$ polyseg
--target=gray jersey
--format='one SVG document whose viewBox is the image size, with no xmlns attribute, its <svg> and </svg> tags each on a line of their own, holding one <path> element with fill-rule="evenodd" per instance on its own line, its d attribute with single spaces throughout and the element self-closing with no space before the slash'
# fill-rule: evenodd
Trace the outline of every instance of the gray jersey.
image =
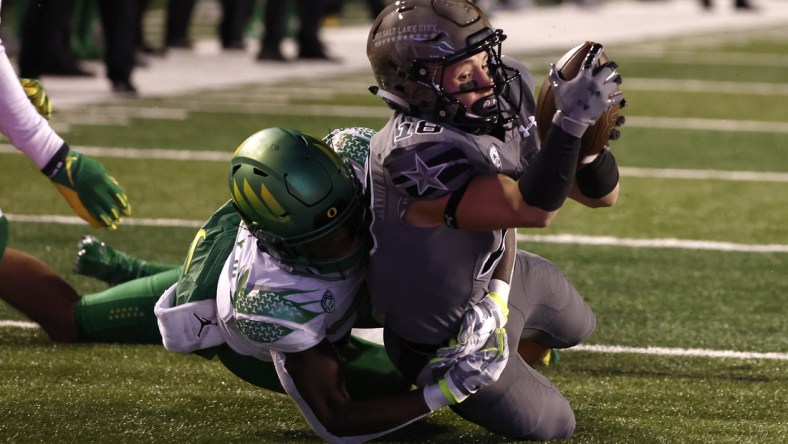
<svg viewBox="0 0 788 444">
<path fill-rule="evenodd" d="M 518 124 L 500 133 L 500 138 L 489 135 L 473 135 L 453 127 L 396 112 L 381 131 L 372 140 L 368 169 L 368 175 L 373 215 L 371 230 L 375 241 L 370 260 L 368 283 L 374 306 L 386 315 L 386 325 L 405 340 L 426 344 L 437 344 L 456 334 L 461 316 L 469 306 L 483 297 L 494 269 L 503 251 L 503 231 L 470 231 L 451 229 L 446 226 L 430 229 L 412 227 L 401 219 L 412 200 L 439 198 L 460 188 L 477 174 L 502 173 L 515 178 L 520 176 L 529 159 L 539 148 L 534 116 L 533 81 L 523 66 L 508 59 L 507 63 L 521 70 L 523 83 L 512 86 L 509 102 L 522 101 Z"/>
</svg>

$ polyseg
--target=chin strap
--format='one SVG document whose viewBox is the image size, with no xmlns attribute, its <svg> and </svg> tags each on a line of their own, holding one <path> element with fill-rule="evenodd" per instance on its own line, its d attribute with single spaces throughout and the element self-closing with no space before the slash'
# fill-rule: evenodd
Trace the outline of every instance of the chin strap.
<svg viewBox="0 0 788 444">
<path fill-rule="evenodd" d="M 372 94 L 382 98 L 385 101 L 390 104 L 395 106 L 405 112 L 410 112 L 410 105 L 401 98 L 393 94 L 383 90 L 377 86 L 370 86 L 369 90 Z"/>
</svg>

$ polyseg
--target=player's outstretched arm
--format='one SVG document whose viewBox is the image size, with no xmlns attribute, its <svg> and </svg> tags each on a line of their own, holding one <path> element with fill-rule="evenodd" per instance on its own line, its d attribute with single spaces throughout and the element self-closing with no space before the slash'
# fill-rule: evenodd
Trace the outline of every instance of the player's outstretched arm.
<svg viewBox="0 0 788 444">
<path fill-rule="evenodd" d="M 384 397 L 360 400 L 352 400 L 346 390 L 342 366 L 333 347 L 326 339 L 317 345 L 302 352 L 294 353 L 274 353 L 275 364 L 284 388 L 294 401 L 312 428 L 327 442 L 362 442 L 392 431 L 413 421 L 430 412 L 421 391 L 409 391 Z"/>
<path fill-rule="evenodd" d="M 360 400 L 352 399 L 346 391 L 342 368 L 332 345 L 326 340 L 311 348 L 299 353 L 273 353 L 276 367 L 285 390 L 293 399 L 313 429 L 326 441 L 346 443 L 363 442 L 384 435 L 402 427 L 439 408 L 461 402 L 479 389 L 496 381 L 505 366 L 508 355 L 505 329 L 499 329 L 483 349 L 467 357 L 448 369 L 438 382 L 425 388 L 374 398 Z"/>
<path fill-rule="evenodd" d="M 101 163 L 70 149 L 66 143 L 53 131 L 46 121 L 51 112 L 51 106 L 48 96 L 39 82 L 17 78 L 0 42 L 0 131 L 10 140 L 12 144 L 30 158 L 54 183 L 76 213 L 93 226 L 115 229 L 123 216 L 131 215 L 131 209 L 126 196 L 114 178 L 108 174 Z"/>
<path fill-rule="evenodd" d="M 524 201 L 516 180 L 502 174 L 487 174 L 473 177 L 460 196 L 455 193 L 436 199 L 425 199 L 413 201 L 406 212 L 405 220 L 412 225 L 422 227 L 434 227 L 446 224 L 451 220 L 453 228 L 468 230 L 482 230 L 486 231 L 507 228 L 539 228 L 548 226 L 557 213 L 557 210 L 549 211 Z M 453 196 L 455 201 L 451 203 Z"/>
</svg>

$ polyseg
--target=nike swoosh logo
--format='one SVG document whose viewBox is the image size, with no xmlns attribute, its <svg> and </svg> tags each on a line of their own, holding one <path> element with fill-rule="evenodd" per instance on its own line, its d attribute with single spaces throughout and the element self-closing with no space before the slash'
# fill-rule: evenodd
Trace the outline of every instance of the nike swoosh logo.
<svg viewBox="0 0 788 444">
<path fill-rule="evenodd" d="M 189 271 L 193 257 L 195 251 L 200 241 L 206 239 L 206 233 L 205 229 L 200 229 L 197 233 L 195 237 L 190 246 L 189 251 L 187 256 L 186 265 L 184 269 L 183 274 L 184 275 Z"/>
</svg>

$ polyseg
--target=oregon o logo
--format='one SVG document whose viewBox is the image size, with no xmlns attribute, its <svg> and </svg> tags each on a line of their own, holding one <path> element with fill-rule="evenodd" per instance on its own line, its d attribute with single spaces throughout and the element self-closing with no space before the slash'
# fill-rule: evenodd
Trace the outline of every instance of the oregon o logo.
<svg viewBox="0 0 788 444">
<path fill-rule="evenodd" d="M 327 213 L 328 218 L 333 218 L 337 215 L 338 211 L 336 207 L 332 207 L 328 209 L 326 215 Z"/>
</svg>

